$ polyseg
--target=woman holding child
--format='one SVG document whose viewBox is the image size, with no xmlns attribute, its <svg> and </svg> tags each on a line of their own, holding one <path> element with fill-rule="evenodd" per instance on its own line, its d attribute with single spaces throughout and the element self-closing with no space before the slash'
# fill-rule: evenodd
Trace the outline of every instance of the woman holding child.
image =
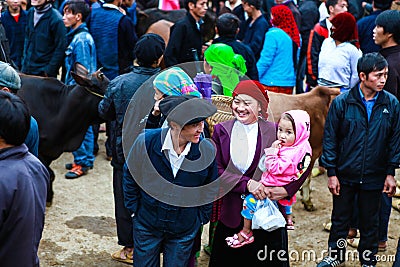
<svg viewBox="0 0 400 267">
<path fill-rule="evenodd" d="M 243 219 L 241 215 L 244 197 L 251 192 L 256 199 L 264 199 L 268 196 L 271 200 L 290 199 L 297 191 L 312 168 L 308 168 L 298 179 L 283 186 L 268 187 L 259 182 L 262 172 L 257 167 L 264 149 L 270 147 L 276 139 L 276 128 L 274 123 L 266 121 L 268 116 L 267 112 L 269 99 L 262 84 L 255 81 L 242 81 L 236 87 L 233 93 L 232 111 L 235 119 L 218 124 L 214 128 L 213 140 L 216 144 L 217 152 L 216 158 L 218 165 L 218 171 L 222 189 L 227 193 L 222 199 L 222 206 L 218 224 L 216 229 L 209 267 L 224 266 L 283 266 L 289 266 L 288 251 L 288 241 L 286 228 L 282 227 L 270 232 L 260 229 L 252 230 L 252 236 L 254 240 L 242 246 L 236 243 L 244 241 L 237 234 L 243 231 Z M 239 241 L 235 241 L 235 245 L 230 244 L 226 239 L 236 235 Z"/>
</svg>

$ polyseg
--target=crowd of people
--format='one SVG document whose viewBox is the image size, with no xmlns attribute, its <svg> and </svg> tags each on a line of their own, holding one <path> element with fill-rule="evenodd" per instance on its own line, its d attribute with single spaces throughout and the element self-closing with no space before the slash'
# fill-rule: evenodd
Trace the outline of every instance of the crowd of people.
<svg viewBox="0 0 400 267">
<path fill-rule="evenodd" d="M 362 266 L 377 266 L 376 253 L 387 249 L 388 227 L 393 195 L 396 189 L 395 171 L 400 163 L 400 11 L 395 10 L 397 1 L 375 0 L 371 3 L 342 0 L 265 1 L 251 0 L 212 1 L 212 8 L 218 15 L 215 24 L 217 36 L 214 40 L 204 40 L 203 18 L 209 7 L 208 0 L 159 1 L 158 8 L 168 10 L 186 8 L 187 14 L 170 28 L 169 43 L 155 33 L 136 36 L 134 1 L 120 0 L 89 1 L 83 0 L 66 0 L 56 6 L 49 0 L 31 0 L 26 11 L 21 0 L 7 0 L 7 7 L 1 15 L 0 40 L 0 164 L 2 171 L 0 176 L 0 266 L 39 266 L 38 249 L 44 224 L 46 192 L 49 185 L 49 173 L 40 162 L 39 128 L 24 102 L 17 96 L 22 83 L 17 72 L 38 76 L 60 78 L 67 86 L 76 84 L 71 72 L 78 68 L 89 74 L 100 68 L 110 83 L 98 107 L 99 116 L 107 122 L 106 152 L 113 168 L 113 189 L 117 236 L 121 249 L 110 254 L 114 260 L 138 266 L 159 266 L 163 254 L 163 266 L 194 266 L 201 247 L 202 226 L 210 222 L 209 243 L 205 250 L 210 256 L 209 266 L 289 266 L 288 247 L 288 230 L 294 230 L 291 205 L 296 201 L 296 193 L 311 173 L 310 114 L 302 110 L 287 110 L 276 124 L 268 120 L 269 92 L 296 94 L 307 92 L 318 86 L 338 87 L 341 93 L 332 101 L 326 120 L 320 165 L 326 169 L 329 189 L 333 199 L 328 255 L 316 266 L 337 266 L 345 262 L 345 248 L 338 243 L 341 239 L 354 238 L 359 230 L 361 237 L 357 245 Z M 94 168 L 99 124 L 94 124 L 87 129 L 81 145 L 73 154 L 73 162 L 65 164 L 67 180 L 79 178 Z M 212 94 L 228 96 L 232 119 L 209 126 L 206 120 L 218 111 L 211 101 Z M 278 252 L 261 261 L 257 253 L 265 248 Z M 400 266 L 400 245 L 394 266 Z"/>
</svg>

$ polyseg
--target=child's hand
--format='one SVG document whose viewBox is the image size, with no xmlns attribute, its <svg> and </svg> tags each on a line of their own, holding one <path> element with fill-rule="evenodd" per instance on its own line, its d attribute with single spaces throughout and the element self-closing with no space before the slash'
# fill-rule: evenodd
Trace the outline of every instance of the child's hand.
<svg viewBox="0 0 400 267">
<path fill-rule="evenodd" d="M 281 140 L 277 140 L 273 142 L 271 146 L 273 148 L 280 148 L 281 146 Z"/>
<path fill-rule="evenodd" d="M 152 113 L 154 116 L 158 116 L 162 113 L 161 112 L 159 108 L 159 104 L 162 99 L 158 100 L 157 100 L 154 105 L 154 107 Z"/>
</svg>

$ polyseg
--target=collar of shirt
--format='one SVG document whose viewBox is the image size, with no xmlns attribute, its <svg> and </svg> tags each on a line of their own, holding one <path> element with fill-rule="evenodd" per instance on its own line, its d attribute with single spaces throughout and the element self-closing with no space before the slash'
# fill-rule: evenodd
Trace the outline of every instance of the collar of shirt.
<svg viewBox="0 0 400 267">
<path fill-rule="evenodd" d="M 376 101 L 379 94 L 379 92 L 377 92 L 375 96 L 370 100 L 366 100 L 362 91 L 360 87 L 360 85 L 358 85 L 359 92 L 363 103 L 366 108 L 368 119 L 369 122 L 370 116 L 371 116 L 373 107 Z"/>
<path fill-rule="evenodd" d="M 119 9 L 116 5 L 108 3 L 106 3 L 102 5 L 104 6 L 102 7 L 106 7 L 115 9 L 119 11 Z"/>
<path fill-rule="evenodd" d="M 375 103 L 379 95 L 379 92 L 376 93 L 374 97 L 370 100 L 367 101 L 365 98 L 365 97 L 360 87 L 360 83 L 358 86 L 358 87 L 361 98 L 364 104 L 367 104 L 365 103 L 370 102 Z"/>
<path fill-rule="evenodd" d="M 233 7 L 234 8 L 231 8 L 231 4 L 230 4 L 229 0 L 225 1 L 225 6 L 232 10 L 237 7 L 241 5 L 242 3 L 242 1 L 241 0 L 237 0 Z"/>
<path fill-rule="evenodd" d="M 331 29 L 332 25 L 331 21 L 327 18 L 326 21 L 326 23 L 328 31 L 328 37 L 330 37 L 331 33 Z"/>
<path fill-rule="evenodd" d="M 200 31 L 200 29 L 201 25 L 205 22 L 201 19 L 200 20 L 196 22 L 197 29 Z"/>
<path fill-rule="evenodd" d="M 191 142 L 187 143 L 185 148 L 179 156 L 173 148 L 173 144 L 171 134 L 171 130 L 169 129 L 165 137 L 165 138 L 161 151 L 168 150 L 169 162 L 170 162 L 174 177 L 176 176 L 178 170 L 179 170 L 182 163 L 185 157 L 189 152 L 191 147 Z"/>
</svg>

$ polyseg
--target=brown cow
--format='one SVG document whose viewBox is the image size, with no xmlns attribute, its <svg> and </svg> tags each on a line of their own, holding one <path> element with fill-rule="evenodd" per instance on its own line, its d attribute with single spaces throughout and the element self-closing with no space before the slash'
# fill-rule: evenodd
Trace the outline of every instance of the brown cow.
<svg viewBox="0 0 400 267">
<path fill-rule="evenodd" d="M 298 109 L 307 111 L 310 116 L 311 124 L 310 142 L 313 154 L 311 164 L 313 165 L 322 153 L 322 139 L 325 121 L 331 100 L 341 92 L 338 89 L 318 86 L 310 92 L 297 95 L 291 95 L 268 92 L 270 100 L 268 112 L 269 116 L 268 120 L 276 122 L 278 121 L 282 113 L 289 110 Z M 217 97 L 214 96 L 213 103 L 217 105 L 219 112 L 208 120 L 209 124 L 213 126 L 216 123 L 225 120 L 233 118 L 230 109 L 226 103 L 223 108 L 218 102 Z M 306 210 L 311 211 L 315 209 L 311 201 L 310 194 L 310 176 L 303 185 L 302 190 L 302 202 Z"/>
</svg>

